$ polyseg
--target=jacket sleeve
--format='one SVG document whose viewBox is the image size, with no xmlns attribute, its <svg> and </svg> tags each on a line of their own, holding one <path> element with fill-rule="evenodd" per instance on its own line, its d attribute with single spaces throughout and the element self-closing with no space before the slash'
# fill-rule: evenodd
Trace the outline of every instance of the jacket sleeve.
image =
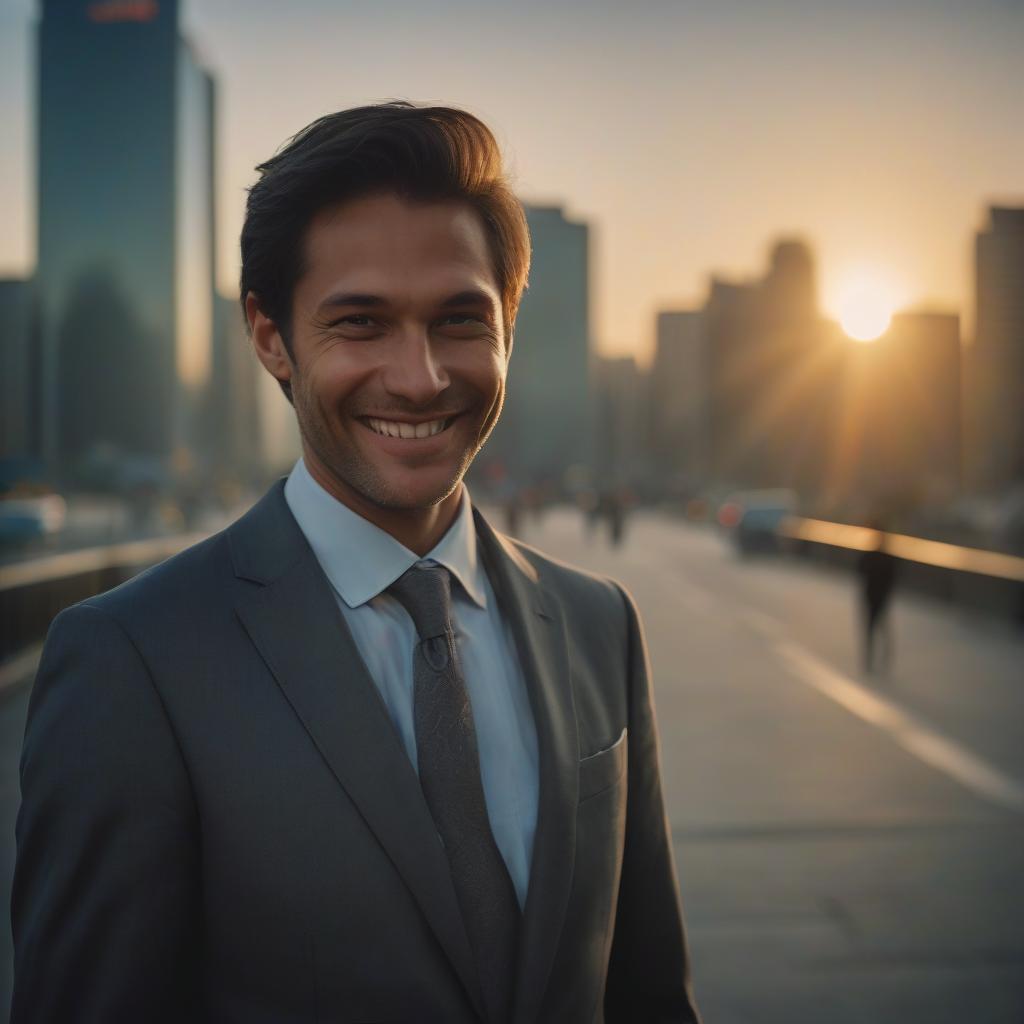
<svg viewBox="0 0 1024 1024">
<path fill-rule="evenodd" d="M 690 986 L 689 959 L 677 879 L 674 866 L 670 831 L 664 808 L 659 770 L 659 745 L 646 647 L 636 608 L 628 594 L 621 592 L 627 611 L 629 643 L 629 699 L 626 834 L 615 925 L 605 995 L 605 1021 L 609 1024 L 643 1021 L 647 1024 L 678 1024 L 700 1021 Z"/>
<path fill-rule="evenodd" d="M 84 1022 L 165 1024 L 197 1020 L 199 875 L 197 815 L 184 761 L 163 706 L 140 654 L 118 622 L 104 611 L 84 603 L 62 613 L 51 626 L 31 696 L 21 762 L 22 801 L 16 825 L 17 853 L 11 907 L 15 964 L 11 1024 L 74 1024 Z"/>
</svg>

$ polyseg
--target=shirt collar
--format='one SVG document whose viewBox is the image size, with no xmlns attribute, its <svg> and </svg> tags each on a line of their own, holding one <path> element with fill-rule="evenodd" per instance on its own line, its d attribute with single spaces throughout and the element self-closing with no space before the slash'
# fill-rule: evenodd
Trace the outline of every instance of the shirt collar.
<svg viewBox="0 0 1024 1024">
<path fill-rule="evenodd" d="M 469 495 L 465 485 L 456 517 L 448 531 L 422 559 L 386 532 L 368 521 L 329 494 L 312 476 L 300 457 L 286 482 L 284 492 L 290 509 L 334 589 L 350 608 L 356 608 L 377 596 L 417 562 L 432 560 L 446 567 L 472 601 L 482 608 L 487 607 Z"/>
</svg>

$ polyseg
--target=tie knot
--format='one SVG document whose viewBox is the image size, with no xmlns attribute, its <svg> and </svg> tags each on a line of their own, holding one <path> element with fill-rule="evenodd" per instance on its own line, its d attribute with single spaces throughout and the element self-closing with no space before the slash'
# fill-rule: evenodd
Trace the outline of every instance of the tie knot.
<svg viewBox="0 0 1024 1024">
<path fill-rule="evenodd" d="M 444 635 L 450 628 L 451 583 L 449 571 L 441 565 L 432 563 L 425 565 L 414 565 L 386 590 L 401 603 L 412 619 L 420 641 Z"/>
</svg>

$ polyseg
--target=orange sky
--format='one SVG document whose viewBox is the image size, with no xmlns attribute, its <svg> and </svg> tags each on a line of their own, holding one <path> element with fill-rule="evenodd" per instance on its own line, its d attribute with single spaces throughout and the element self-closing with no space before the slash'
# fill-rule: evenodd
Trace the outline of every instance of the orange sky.
<svg viewBox="0 0 1024 1024">
<path fill-rule="evenodd" d="M 972 239 L 989 201 L 1024 202 L 1024 137 L 1020 96 L 1024 94 L 1024 6 L 1015 0 L 810 2 L 649 0 L 630 6 L 596 0 L 519 0 L 513 5 L 496 0 L 382 0 L 359 10 L 328 0 L 295 0 L 287 6 L 265 0 L 184 0 L 184 25 L 220 84 L 219 277 L 225 290 L 233 287 L 244 193 L 254 165 L 306 122 L 329 110 L 392 97 L 463 105 L 484 117 L 500 135 L 523 198 L 559 203 L 594 227 L 593 286 L 595 339 L 604 352 L 646 354 L 652 342 L 655 310 L 700 301 L 711 269 L 736 276 L 759 273 L 773 236 L 804 235 L 818 252 L 823 305 L 834 315 L 850 283 L 866 276 L 883 279 L 897 302 L 969 311 Z M 0 154 L 0 206 L 9 229 L 0 236 L 0 273 L 26 274 L 34 263 L 31 0 L 0 0 L 0 114 L 11 142 Z"/>
</svg>

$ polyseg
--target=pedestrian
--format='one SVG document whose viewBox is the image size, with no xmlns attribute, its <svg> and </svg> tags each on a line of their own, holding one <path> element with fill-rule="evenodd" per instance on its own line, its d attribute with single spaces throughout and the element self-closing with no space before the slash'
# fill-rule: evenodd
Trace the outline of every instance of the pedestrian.
<svg viewBox="0 0 1024 1024">
<path fill-rule="evenodd" d="M 892 630 L 888 615 L 888 610 L 896 580 L 897 560 L 886 548 L 886 534 L 882 520 L 873 520 L 868 527 L 874 531 L 872 545 L 861 553 L 858 559 L 857 568 L 861 582 L 861 612 L 863 665 L 865 672 L 872 673 L 878 668 L 886 672 L 891 666 L 893 654 Z M 879 635 L 882 639 L 882 645 L 877 644 Z M 883 653 L 877 658 L 880 645 Z"/>
<path fill-rule="evenodd" d="M 521 533 L 522 501 L 519 490 L 512 490 L 505 501 L 505 520 L 506 534 L 512 537 L 519 537 Z"/>
<path fill-rule="evenodd" d="M 658 765 L 658 743 L 644 643 L 634 603 L 618 584 L 565 566 L 495 531 L 474 506 L 462 480 L 502 409 L 516 311 L 528 274 L 529 242 L 523 210 L 504 179 L 497 144 L 484 123 L 459 109 L 391 103 L 330 114 L 309 125 L 259 168 L 242 229 L 242 297 L 255 354 L 294 405 L 303 458 L 234 525 L 114 590 L 70 608 L 51 627 L 32 694 L 23 751 L 12 912 L 15 960 L 12 1024 L 339 1021 L 560 1024 L 698 1021 Z"/>
</svg>

